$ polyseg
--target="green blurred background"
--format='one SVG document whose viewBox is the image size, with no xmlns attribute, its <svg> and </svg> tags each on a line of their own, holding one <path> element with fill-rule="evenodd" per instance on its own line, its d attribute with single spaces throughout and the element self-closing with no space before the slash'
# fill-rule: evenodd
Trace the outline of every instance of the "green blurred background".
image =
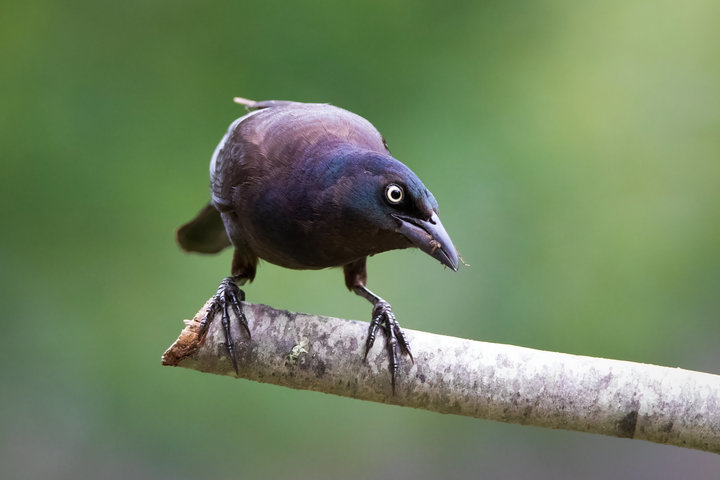
<svg viewBox="0 0 720 480">
<path fill-rule="evenodd" d="M 292 2 L 84 1 L 3 1 L 0 19 L 0 243 L 1 347 L 0 478 L 309 478 L 720 478 L 719 456 L 648 443 L 503 424 L 374 404 L 159 366 L 161 354 L 229 270 L 230 252 L 212 258 L 183 254 L 174 243 L 174 230 L 208 200 L 208 158 L 230 122 L 244 112 L 231 97 L 329 102 L 366 116 L 382 131 L 395 155 L 414 169 L 440 202 L 442 219 L 469 267 L 454 274 L 417 250 L 376 255 L 369 261 L 370 287 L 391 301 L 403 326 L 450 335 L 559 351 L 660 364 L 719 373 L 720 247 L 720 4 L 716 0 L 658 1 L 411 2 L 407 1 Z M 262 263 L 247 299 L 293 310 L 368 320 L 369 305 L 344 289 L 341 271 L 293 272 Z"/>
</svg>

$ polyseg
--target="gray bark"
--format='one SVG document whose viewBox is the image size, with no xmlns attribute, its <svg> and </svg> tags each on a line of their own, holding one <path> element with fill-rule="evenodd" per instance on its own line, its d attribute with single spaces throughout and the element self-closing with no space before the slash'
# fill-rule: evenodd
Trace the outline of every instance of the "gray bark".
<svg viewBox="0 0 720 480">
<path fill-rule="evenodd" d="M 398 372 L 396 392 L 392 392 L 383 332 L 379 330 L 377 339 L 365 362 L 363 356 L 368 324 L 363 322 L 276 310 L 264 305 L 243 303 L 253 338 L 249 339 L 232 316 L 231 320 L 240 377 L 294 388 L 312 390 L 361 399 L 493 420 L 639 439 L 720 453 L 720 376 L 674 368 L 535 350 L 526 348 L 467 340 L 405 329 L 415 357 L 414 364 L 404 355 Z M 163 355 L 163 363 L 221 375 L 236 376 L 224 343 L 220 317 L 213 321 L 204 340 L 200 341 L 196 333 L 208 304 L 187 325 L 178 339 Z"/>
</svg>

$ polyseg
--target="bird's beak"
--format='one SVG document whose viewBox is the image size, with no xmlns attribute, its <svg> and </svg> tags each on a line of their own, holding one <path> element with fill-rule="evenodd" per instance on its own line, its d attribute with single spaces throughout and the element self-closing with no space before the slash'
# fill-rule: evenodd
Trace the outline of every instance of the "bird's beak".
<svg viewBox="0 0 720 480">
<path fill-rule="evenodd" d="M 397 214 L 392 215 L 401 223 L 396 231 L 404 235 L 415 246 L 436 259 L 453 270 L 457 272 L 458 264 L 458 255 L 449 236 L 443 226 L 437 214 L 433 212 L 432 216 L 427 220 L 422 220 L 415 218 Z"/>
</svg>

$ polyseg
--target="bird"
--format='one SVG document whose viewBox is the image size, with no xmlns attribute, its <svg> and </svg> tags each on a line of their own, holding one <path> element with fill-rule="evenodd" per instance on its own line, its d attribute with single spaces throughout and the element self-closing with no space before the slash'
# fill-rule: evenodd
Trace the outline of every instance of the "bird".
<svg viewBox="0 0 720 480">
<path fill-rule="evenodd" d="M 222 280 L 200 324 L 199 337 L 203 339 L 210 323 L 220 314 L 226 349 L 237 375 L 238 370 L 230 327 L 231 311 L 250 340 L 250 331 L 242 304 L 246 294 L 240 287 L 254 280 L 259 259 L 288 269 L 313 270 L 337 267 L 343 269 L 346 288 L 372 303 L 372 313 L 365 343 L 365 361 L 379 331 L 384 333 L 393 393 L 401 356 L 406 354 L 414 362 L 409 342 L 388 302 L 367 288 L 366 257 L 395 249 L 418 248 L 454 271 L 458 269 L 458 254 L 438 215 L 438 203 L 416 174 L 392 156 L 384 138 L 368 120 L 347 110 L 328 104 L 278 100 L 256 101 L 237 97 L 233 100 L 247 109 L 248 113 L 232 122 L 210 159 L 210 200 L 193 219 L 176 230 L 176 239 L 182 249 L 189 252 L 216 253 L 231 246 L 234 250 L 230 275 Z"/>
</svg>

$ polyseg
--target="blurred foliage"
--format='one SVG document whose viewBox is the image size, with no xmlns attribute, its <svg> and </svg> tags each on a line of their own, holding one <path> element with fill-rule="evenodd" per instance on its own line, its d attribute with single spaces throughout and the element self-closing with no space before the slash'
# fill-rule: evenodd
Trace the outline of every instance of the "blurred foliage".
<svg viewBox="0 0 720 480">
<path fill-rule="evenodd" d="M 231 97 L 329 102 L 366 116 L 384 133 L 395 156 L 413 168 L 438 198 L 444 223 L 469 266 L 454 275 L 420 252 L 391 252 L 370 259 L 370 287 L 391 301 L 403 326 L 462 337 L 719 372 L 720 254 L 720 3 L 710 0 L 671 1 L 397 2 L 364 1 L 114 2 L 4 1 L 0 18 L 0 216 L 0 289 L 3 309 L 0 474 L 1 478 L 466 478 L 470 475 L 507 478 L 717 478 L 720 462 L 716 456 L 650 444 L 500 424 L 367 403 L 160 367 L 160 355 L 229 270 L 230 253 L 209 257 L 185 255 L 174 245 L 174 230 L 206 202 L 208 158 L 230 122 L 242 113 Z M 247 298 L 282 308 L 368 320 L 368 304 L 344 289 L 340 271 L 291 272 L 263 263 Z"/>
</svg>

